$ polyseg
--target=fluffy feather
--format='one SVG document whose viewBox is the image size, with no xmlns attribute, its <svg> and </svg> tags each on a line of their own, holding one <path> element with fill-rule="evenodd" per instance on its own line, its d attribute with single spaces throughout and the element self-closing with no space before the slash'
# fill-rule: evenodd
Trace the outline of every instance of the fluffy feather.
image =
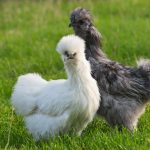
<svg viewBox="0 0 150 150">
<path fill-rule="evenodd" d="M 93 118 L 99 106 L 100 96 L 96 81 L 92 78 L 91 73 L 90 64 L 86 59 L 84 54 L 85 46 L 84 41 L 80 38 L 74 35 L 69 35 L 71 36 L 66 36 L 61 39 L 57 46 L 57 50 L 60 54 L 64 63 L 68 78 L 67 80 L 58 80 L 46 81 L 36 74 L 29 74 L 20 76 L 14 88 L 14 91 L 12 95 L 12 103 L 15 108 L 17 113 L 22 115 L 24 118 L 26 126 L 29 131 L 33 136 L 37 140 L 43 139 L 47 139 L 56 135 L 67 132 L 72 129 L 78 134 L 80 135 L 82 131 Z"/>
<path fill-rule="evenodd" d="M 145 71 L 149 72 L 150 75 L 150 60 L 148 59 L 142 59 L 141 57 L 141 59 L 137 61 L 138 68 L 139 67 L 143 68 L 143 70 L 147 70 Z"/>
<path fill-rule="evenodd" d="M 135 68 L 131 67 L 127 67 L 120 64 L 109 59 L 102 51 L 100 47 L 101 39 L 100 34 L 94 26 L 91 19 L 90 12 L 85 9 L 81 8 L 77 8 L 71 13 L 70 22 L 70 26 L 72 26 L 74 30 L 76 35 L 80 36 L 82 38 L 86 41 L 86 47 L 85 54 L 86 52 L 86 57 L 90 62 L 92 70 L 92 75 L 97 81 L 101 95 L 101 103 L 97 114 L 105 118 L 110 125 L 115 126 L 122 126 L 127 127 L 130 131 L 137 127 L 136 126 L 139 118 L 144 111 L 146 103 L 150 101 L 150 60 L 141 60 L 139 63 L 139 67 Z"/>
</svg>

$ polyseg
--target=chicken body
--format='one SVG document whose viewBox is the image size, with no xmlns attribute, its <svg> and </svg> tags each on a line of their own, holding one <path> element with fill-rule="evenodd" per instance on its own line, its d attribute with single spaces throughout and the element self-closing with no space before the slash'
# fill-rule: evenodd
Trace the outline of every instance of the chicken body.
<svg viewBox="0 0 150 150">
<path fill-rule="evenodd" d="M 82 38 L 86 41 L 86 47 L 85 54 L 86 52 L 86 57 L 90 62 L 92 70 L 92 75 L 97 81 L 101 95 L 101 103 L 97 114 L 105 118 L 111 126 L 126 127 L 132 131 L 136 128 L 138 119 L 144 111 L 146 105 L 150 100 L 150 60 L 142 60 L 138 63 L 138 67 L 134 68 L 125 66 L 111 60 L 102 52 L 101 47 L 101 38 L 100 34 L 94 26 L 92 22 L 92 19 L 89 12 L 86 9 L 78 8 L 73 10 L 71 14 L 70 21 L 71 21 L 70 26 L 72 26 L 74 30 L 76 35 L 80 36 Z"/>
<path fill-rule="evenodd" d="M 96 81 L 92 78 L 91 73 L 90 66 L 89 62 L 85 59 L 84 50 L 84 44 L 83 40 L 78 37 L 74 36 L 68 36 L 62 39 L 58 45 L 58 52 L 62 55 L 64 62 L 66 71 L 68 76 L 68 80 L 57 80 L 47 81 L 43 79 L 37 74 L 29 74 L 20 76 L 15 86 L 14 91 L 12 95 L 12 102 L 17 112 L 23 116 L 26 124 L 26 127 L 36 140 L 45 139 L 52 137 L 61 133 L 65 133 L 72 129 L 79 135 L 80 135 L 82 131 L 93 118 L 99 106 L 100 96 Z M 84 56 L 80 56 L 80 52 L 77 52 L 81 50 Z M 84 71 L 84 75 L 82 71 Z M 76 53 L 76 55 L 73 54 Z"/>
</svg>

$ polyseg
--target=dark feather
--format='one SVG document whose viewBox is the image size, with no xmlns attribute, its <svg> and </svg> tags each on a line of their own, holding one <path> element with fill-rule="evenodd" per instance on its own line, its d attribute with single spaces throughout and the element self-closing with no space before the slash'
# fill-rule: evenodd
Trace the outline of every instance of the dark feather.
<svg viewBox="0 0 150 150">
<path fill-rule="evenodd" d="M 149 60 L 139 67 L 135 68 L 125 66 L 111 60 L 105 55 L 101 49 L 101 35 L 94 26 L 89 12 L 85 9 L 81 8 L 76 8 L 71 14 L 71 25 L 74 30 L 76 35 L 80 36 L 82 38 L 86 41 L 86 58 L 90 61 L 92 70 L 92 76 L 97 80 L 99 88 L 101 95 L 101 104 L 99 109 L 98 114 L 106 119 L 110 125 L 115 126 L 115 125 L 127 127 L 129 130 L 133 130 L 136 126 L 139 118 L 144 111 L 146 103 L 150 101 L 150 62 Z M 81 24 L 79 23 L 79 19 L 83 23 Z"/>
</svg>

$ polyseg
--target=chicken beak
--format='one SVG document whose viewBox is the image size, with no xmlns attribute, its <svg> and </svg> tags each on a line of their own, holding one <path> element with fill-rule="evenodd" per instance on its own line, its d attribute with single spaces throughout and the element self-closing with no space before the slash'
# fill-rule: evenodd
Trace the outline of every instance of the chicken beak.
<svg viewBox="0 0 150 150">
<path fill-rule="evenodd" d="M 74 59 L 74 56 L 73 55 L 69 55 L 68 59 Z"/>
<path fill-rule="evenodd" d="M 68 55 L 68 59 L 74 59 L 76 55 L 76 51 L 75 53 L 71 54 Z"/>
<path fill-rule="evenodd" d="M 73 24 L 69 23 L 68 27 L 72 27 L 72 25 Z"/>
</svg>

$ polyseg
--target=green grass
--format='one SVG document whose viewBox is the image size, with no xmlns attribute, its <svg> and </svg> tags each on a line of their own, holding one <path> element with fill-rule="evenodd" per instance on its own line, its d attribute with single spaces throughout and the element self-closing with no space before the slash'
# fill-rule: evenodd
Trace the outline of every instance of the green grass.
<svg viewBox="0 0 150 150">
<path fill-rule="evenodd" d="M 69 14 L 73 8 L 80 6 L 90 9 L 93 15 L 95 24 L 101 32 L 103 36 L 103 49 L 111 59 L 116 60 L 127 65 L 135 65 L 135 60 L 141 56 L 146 58 L 150 58 L 150 4 L 149 0 L 98 0 L 77 1 L 71 0 L 55 1 L 41 0 L 32 0 L 34 1 L 24 0 L 20 1 L 14 0 L 0 0 L 0 148 L 3 149 L 60 149 L 92 149 L 105 149 L 110 150 L 125 149 L 133 149 L 148 150 L 150 146 L 150 107 L 147 107 L 146 112 L 139 120 L 138 131 L 132 134 L 125 129 L 120 133 L 117 129 L 113 129 L 102 119 L 96 118 L 84 131 L 81 137 L 78 137 L 70 133 L 70 134 L 54 138 L 46 142 L 35 143 L 31 136 L 26 131 L 22 118 L 16 115 L 12 110 L 10 99 L 12 89 L 19 75 L 31 72 L 37 72 L 42 75 L 45 79 L 57 79 L 66 77 L 61 59 L 55 50 L 56 45 L 58 41 L 62 36 L 73 32 L 72 29 L 68 28 L 69 20 Z"/>
</svg>

